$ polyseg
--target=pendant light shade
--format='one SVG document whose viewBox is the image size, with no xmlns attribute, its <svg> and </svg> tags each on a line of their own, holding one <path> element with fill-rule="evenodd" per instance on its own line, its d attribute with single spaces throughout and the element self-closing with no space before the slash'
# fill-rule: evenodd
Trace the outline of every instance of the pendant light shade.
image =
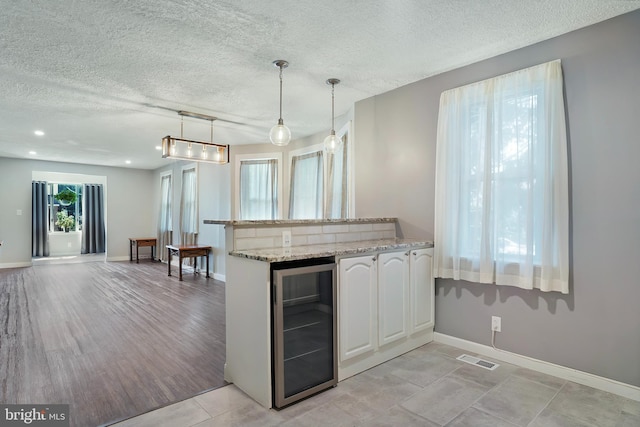
<svg viewBox="0 0 640 427">
<path fill-rule="evenodd" d="M 279 77 L 280 83 L 280 97 L 279 108 L 280 114 L 278 122 L 271 130 L 269 136 L 272 143 L 277 146 L 286 146 L 290 142 L 291 138 L 291 132 L 288 127 L 284 123 L 282 117 L 282 76 L 284 68 L 288 67 L 289 63 L 285 60 L 277 60 L 273 62 L 274 66 L 280 69 Z"/>
<path fill-rule="evenodd" d="M 331 78 L 325 81 L 327 84 L 332 86 L 332 90 L 331 94 L 332 98 L 332 109 L 331 116 L 332 114 L 331 130 L 329 136 L 326 137 L 324 141 L 324 148 L 327 153 L 334 153 L 340 146 L 342 142 L 340 138 L 336 136 L 335 132 L 334 121 L 334 91 L 335 85 L 340 83 L 340 80 L 335 78 Z"/>
<path fill-rule="evenodd" d="M 290 141 L 291 137 L 291 133 L 288 127 L 283 124 L 282 119 L 280 119 L 277 125 L 273 126 L 270 132 L 269 136 L 272 144 L 279 146 L 286 146 Z"/>
</svg>

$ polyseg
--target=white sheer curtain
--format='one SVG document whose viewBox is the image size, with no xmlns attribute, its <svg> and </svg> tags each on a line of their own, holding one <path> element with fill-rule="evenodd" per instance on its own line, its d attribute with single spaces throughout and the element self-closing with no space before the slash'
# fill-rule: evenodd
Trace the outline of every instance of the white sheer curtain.
<svg viewBox="0 0 640 427">
<path fill-rule="evenodd" d="M 441 96 L 437 135 L 434 269 L 436 277 L 450 278 L 567 293 L 569 289 L 569 210 L 567 145 L 561 64 L 559 60 L 443 92 Z"/>
<path fill-rule="evenodd" d="M 278 215 L 277 182 L 278 184 L 277 168 L 278 164 L 276 159 L 263 159 L 259 160 L 240 161 L 239 184 L 240 191 L 239 198 L 239 218 L 243 220 L 254 220 L 277 219 Z"/>
<path fill-rule="evenodd" d="M 289 219 L 318 219 L 322 218 L 323 212 L 323 151 L 319 151 L 297 156 L 293 156 L 291 167 L 290 200 Z"/>
<path fill-rule="evenodd" d="M 182 186 L 180 212 L 180 222 L 181 228 L 180 233 L 181 237 L 180 241 L 180 245 L 197 244 L 198 225 L 197 180 L 196 166 L 183 169 L 182 174 Z"/>
<path fill-rule="evenodd" d="M 165 249 L 166 245 L 172 244 L 172 179 L 172 174 L 168 174 L 161 177 L 161 197 L 158 226 L 158 244 L 157 248 L 158 258 L 163 261 L 167 261 L 167 254 Z"/>
<path fill-rule="evenodd" d="M 328 190 L 326 200 L 325 217 L 330 219 L 347 218 L 349 214 L 348 209 L 348 183 L 347 158 L 348 148 L 347 150 L 348 139 L 347 134 L 342 136 L 342 143 L 339 148 L 333 153 L 327 154 L 327 184 Z"/>
</svg>

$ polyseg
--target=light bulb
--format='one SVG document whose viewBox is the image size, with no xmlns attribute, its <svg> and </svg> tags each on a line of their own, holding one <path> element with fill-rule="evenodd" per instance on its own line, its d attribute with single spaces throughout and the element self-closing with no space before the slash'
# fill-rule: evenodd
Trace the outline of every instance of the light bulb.
<svg viewBox="0 0 640 427">
<path fill-rule="evenodd" d="M 192 144 L 190 143 L 188 143 L 187 155 L 188 157 L 192 157 Z"/>
<path fill-rule="evenodd" d="M 176 153 L 176 141 L 172 141 L 171 144 L 170 151 L 170 155 L 174 156 Z"/>
<path fill-rule="evenodd" d="M 202 153 L 201 158 L 204 160 L 206 160 L 208 156 L 206 151 L 206 147 L 204 144 L 202 148 Z"/>
<path fill-rule="evenodd" d="M 342 142 L 340 138 L 335 135 L 335 131 L 331 131 L 331 134 L 325 138 L 324 143 L 324 148 L 327 153 L 335 153 L 335 152 L 340 146 Z"/>
<path fill-rule="evenodd" d="M 282 120 L 279 120 L 278 124 L 273 127 L 270 132 L 270 139 L 273 144 L 279 146 L 285 146 L 290 142 L 291 138 L 291 133 L 288 127 L 283 124 Z"/>
</svg>

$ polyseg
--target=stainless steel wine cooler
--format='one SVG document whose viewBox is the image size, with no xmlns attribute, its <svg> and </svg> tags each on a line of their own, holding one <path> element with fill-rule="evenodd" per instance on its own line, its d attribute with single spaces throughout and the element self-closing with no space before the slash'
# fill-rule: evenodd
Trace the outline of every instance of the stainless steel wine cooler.
<svg viewBox="0 0 640 427">
<path fill-rule="evenodd" d="M 337 331 L 336 284 L 336 263 L 329 259 L 274 264 L 272 268 L 273 290 L 273 401 L 278 409 L 337 384 Z"/>
</svg>

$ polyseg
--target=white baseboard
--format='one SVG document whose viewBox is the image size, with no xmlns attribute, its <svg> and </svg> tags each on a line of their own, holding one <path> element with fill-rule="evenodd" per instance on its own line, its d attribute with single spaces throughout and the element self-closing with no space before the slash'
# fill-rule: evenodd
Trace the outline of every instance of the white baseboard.
<svg viewBox="0 0 640 427">
<path fill-rule="evenodd" d="M 0 269 L 15 268 L 30 267 L 32 266 L 32 262 L 27 262 L 7 263 L 0 263 Z"/>
<path fill-rule="evenodd" d="M 127 256 L 116 256 L 112 257 L 107 257 L 106 261 L 129 261 L 129 257 Z"/>
<path fill-rule="evenodd" d="M 434 341 L 456 347 L 471 352 L 486 356 L 522 367 L 591 387 L 637 401 L 640 401 L 640 387 L 635 386 L 567 367 L 540 360 L 498 349 L 485 345 L 439 333 L 434 333 Z"/>
<path fill-rule="evenodd" d="M 226 275 L 218 273 L 213 273 L 213 279 L 221 281 L 226 282 Z"/>
</svg>

